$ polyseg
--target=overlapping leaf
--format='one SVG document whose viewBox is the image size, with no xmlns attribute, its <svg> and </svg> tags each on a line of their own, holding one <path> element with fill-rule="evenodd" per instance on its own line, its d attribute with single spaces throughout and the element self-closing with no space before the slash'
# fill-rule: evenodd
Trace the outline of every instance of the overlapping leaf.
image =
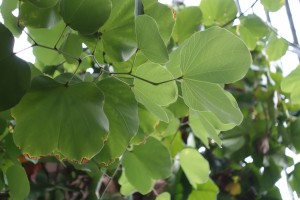
<svg viewBox="0 0 300 200">
<path fill-rule="evenodd" d="M 180 152 L 179 162 L 181 167 L 183 170 L 191 185 L 196 189 L 198 184 L 202 184 L 207 182 L 209 178 L 209 165 L 207 161 L 196 149 L 190 148 L 186 148 Z"/>
<path fill-rule="evenodd" d="M 56 6 L 45 8 L 39 8 L 29 2 L 24 2 L 21 4 L 20 11 L 20 17 L 19 15 L 20 24 L 27 27 L 40 28 L 50 28 L 54 26 L 61 18 L 60 14 L 59 16 L 58 6 Z"/>
<path fill-rule="evenodd" d="M 279 10 L 285 3 L 285 0 L 261 0 L 261 4 L 264 6 L 265 10 L 272 11 L 270 12 L 275 12 Z"/>
<path fill-rule="evenodd" d="M 200 4 L 200 8 L 203 14 L 203 23 L 208 26 L 210 26 L 216 23 L 218 25 L 223 25 L 235 18 L 235 17 L 237 13 L 237 9 L 234 0 L 202 0 Z"/>
<path fill-rule="evenodd" d="M 158 26 L 159 30 L 159 32 L 164 42 L 167 44 L 170 39 L 175 22 L 175 19 L 173 15 L 172 8 L 171 8 L 167 5 L 155 1 L 147 0 L 142 0 L 143 5 L 145 14 L 148 15 L 153 18 L 156 22 Z"/>
<path fill-rule="evenodd" d="M 111 14 L 109 18 L 101 29 L 104 49 L 108 56 L 115 61 L 121 62 L 129 59 L 133 55 L 136 50 L 137 46 L 136 42 L 135 27 L 134 12 L 135 0 L 129 0 L 125 1 L 121 0 L 112 0 L 112 9 Z"/>
<path fill-rule="evenodd" d="M 23 200 L 28 195 L 30 191 L 30 187 L 29 183 L 25 170 L 22 166 L 17 165 L 13 165 L 7 169 L 6 174 L 7 181 L 10 191 L 9 193 L 11 198 L 15 200 Z"/>
<path fill-rule="evenodd" d="M 145 80 L 141 80 L 137 78 L 134 81 L 134 86 L 133 90 L 135 94 L 137 99 L 140 103 L 144 104 L 146 108 L 158 117 L 162 121 L 168 122 L 168 117 L 163 107 L 161 106 L 166 106 L 175 101 L 177 97 L 178 93 L 177 87 L 175 81 L 171 81 L 163 84 L 155 85 L 145 81 L 146 80 L 150 81 L 154 83 L 159 83 L 165 81 L 172 80 L 173 76 L 164 68 L 158 64 L 151 63 L 147 63 L 140 66 L 136 71 L 136 76 L 137 76 Z"/>
<path fill-rule="evenodd" d="M 154 185 L 154 180 L 166 178 L 170 175 L 171 171 L 172 162 L 171 161 L 171 157 L 168 150 L 161 142 L 151 137 L 147 139 L 145 144 L 137 146 L 134 146 L 133 150 L 126 152 L 122 161 L 123 166 L 125 174 L 130 184 L 134 186 L 136 190 L 143 194 L 149 193 Z"/>
<path fill-rule="evenodd" d="M 88 82 L 83 82 L 71 84 L 67 86 L 45 76 L 39 76 L 32 80 L 32 85 L 30 91 L 25 95 L 20 103 L 11 111 L 16 121 L 16 128 L 14 132 L 14 140 L 17 146 L 21 148 L 23 152 L 33 156 L 42 156 L 52 154 L 56 152 L 60 153 L 67 158 L 72 160 L 83 161 L 83 159 L 90 159 L 98 153 L 102 149 L 104 141 L 107 137 L 108 127 L 108 121 L 103 110 L 103 103 L 104 97 L 101 91 L 94 83 Z"/>
<path fill-rule="evenodd" d="M 173 33 L 173 37 L 176 42 L 181 43 L 186 39 L 192 35 L 194 33 L 199 30 L 199 28 L 202 18 L 202 14 L 200 8 L 195 6 L 191 6 L 193 7 L 187 7 L 179 11 L 179 12 L 176 17 L 176 22 Z"/>
<path fill-rule="evenodd" d="M 257 16 L 253 14 L 251 15 L 249 15 L 240 19 L 241 24 L 240 22 L 239 29 L 240 35 L 242 39 L 248 47 L 251 51 L 252 50 L 256 47 L 256 43 L 263 37 L 267 35 L 268 31 L 268 28 L 264 22 Z"/>
<path fill-rule="evenodd" d="M 182 87 L 182 92 L 185 103 L 192 109 L 200 111 L 210 111 L 222 121 L 222 123 L 229 124 L 240 124 L 243 117 L 233 97 L 224 91 L 219 84 L 229 83 L 234 82 L 242 78 L 246 73 L 251 63 L 251 57 L 247 48 L 242 41 L 231 33 L 224 29 L 214 27 L 202 32 L 199 32 L 192 35 L 189 40 L 185 42 L 181 48 L 180 55 L 180 68 L 183 74 Z M 174 59 L 179 60 L 176 56 Z"/>
<path fill-rule="evenodd" d="M 295 103 L 296 103 L 300 104 L 300 92 L 299 87 L 300 81 L 299 76 L 300 78 L 300 67 L 299 65 L 296 69 L 291 72 L 288 76 L 283 79 L 281 83 L 281 87 L 284 92 L 291 93 L 291 100 Z"/>
<path fill-rule="evenodd" d="M 21 59 L 15 56 L 12 51 L 13 49 L 14 41 L 13 36 L 7 28 L 2 24 L 0 24 L 0 36 L 3 43 L 1 41 L 0 54 L 0 71 L 1 69 L 0 78 L 0 111 L 8 109 L 16 105 L 28 89 L 30 85 L 30 69 L 27 63 Z"/>
<path fill-rule="evenodd" d="M 73 29 L 85 34 L 91 34 L 98 31 L 98 30 L 106 21 L 110 15 L 112 7 L 110 0 L 62 0 L 60 3 L 60 11 L 65 23 L 69 25 Z"/>
<path fill-rule="evenodd" d="M 142 51 L 147 58 L 153 62 L 158 63 L 166 63 L 169 59 L 167 49 L 160 35 L 157 24 L 153 18 L 149 16 L 145 15 L 139 15 L 141 16 L 137 16 L 135 21 L 136 27 L 136 32 L 138 48 Z"/>
<path fill-rule="evenodd" d="M 214 140 L 220 147 L 221 145 L 221 140 L 218 135 L 221 131 L 225 131 L 230 129 L 234 127 L 235 125 L 234 123 L 230 124 L 224 124 L 211 112 L 201 112 L 193 110 L 190 110 L 189 115 L 189 125 L 190 125 L 192 129 L 194 134 L 199 138 L 200 138 L 203 143 L 208 147 L 209 147 L 208 141 L 208 137 Z"/>
<path fill-rule="evenodd" d="M 278 37 L 274 34 L 271 34 L 270 39 L 269 37 L 268 43 L 266 47 L 266 52 L 270 61 L 275 60 L 281 59 L 282 55 L 283 57 L 288 49 L 288 43 L 285 39 L 281 38 L 276 38 Z"/>
<path fill-rule="evenodd" d="M 109 121 L 109 137 L 103 148 L 99 154 L 94 158 L 97 162 L 101 162 L 108 163 L 121 156 L 128 146 L 131 139 L 137 133 L 139 125 L 138 112 L 138 107 L 133 93 L 129 87 L 123 83 L 113 78 L 108 78 L 101 81 L 97 84 L 99 88 L 103 91 L 105 97 L 104 110 L 106 114 Z"/>
<path fill-rule="evenodd" d="M 188 198 L 188 200 L 193 200 L 206 199 L 208 200 L 213 199 L 217 199 L 217 195 L 219 191 L 218 186 L 214 184 L 212 180 L 209 180 L 208 182 L 204 184 L 198 185 L 197 190 L 193 190 L 190 194 Z"/>
</svg>

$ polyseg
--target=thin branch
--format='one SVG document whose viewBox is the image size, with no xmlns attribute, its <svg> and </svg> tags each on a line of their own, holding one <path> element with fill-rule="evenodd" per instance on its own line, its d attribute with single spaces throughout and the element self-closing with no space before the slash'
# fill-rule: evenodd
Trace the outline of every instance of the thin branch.
<svg viewBox="0 0 300 200">
<path fill-rule="evenodd" d="M 255 4 L 259 1 L 257 0 L 251 5 L 251 6 L 242 13 L 232 19 L 228 22 L 221 26 L 223 28 L 227 26 L 233 22 L 237 19 L 239 19 L 241 17 L 247 12 L 255 6 Z"/>
<path fill-rule="evenodd" d="M 73 73 L 72 77 L 66 82 L 65 86 L 68 87 L 69 85 L 69 84 L 75 76 L 75 75 L 79 68 L 81 63 L 82 63 L 82 60 L 80 60 L 79 59 L 78 64 L 74 72 Z"/>
<path fill-rule="evenodd" d="M 33 44 L 32 45 L 23 49 L 16 52 L 13 52 L 14 56 L 15 55 L 22 52 L 27 50 L 37 45 Z"/>
<path fill-rule="evenodd" d="M 67 23 L 64 28 L 57 41 L 54 46 L 54 49 L 57 49 L 57 46 L 65 31 L 68 26 Z"/>
<path fill-rule="evenodd" d="M 99 199 L 100 200 L 102 200 L 107 190 L 112 182 L 112 181 L 116 175 L 118 171 L 120 166 L 121 166 L 121 162 L 119 160 L 119 163 L 116 169 L 113 174 L 110 178 L 109 181 L 106 186 L 102 194 Z"/>
<path fill-rule="evenodd" d="M 292 15 L 289 4 L 288 0 L 286 0 L 285 3 L 286 12 L 288 17 L 290 27 L 293 38 L 293 43 L 297 45 L 299 45 L 297 36 L 294 24 Z M 300 62 L 300 57 L 298 54 L 298 59 Z"/>
</svg>

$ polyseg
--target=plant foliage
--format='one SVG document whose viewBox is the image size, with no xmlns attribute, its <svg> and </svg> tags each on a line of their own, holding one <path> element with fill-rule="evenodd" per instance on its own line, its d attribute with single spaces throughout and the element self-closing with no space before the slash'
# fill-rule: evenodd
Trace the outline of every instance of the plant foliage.
<svg viewBox="0 0 300 200">
<path fill-rule="evenodd" d="M 200 6 L 188 7 L 178 3 L 170 7 L 153 0 L 3 0 L 0 8 L 4 23 L 0 27 L 0 198 L 25 199 L 123 199 L 135 199 L 148 198 L 157 200 L 184 199 L 280 199 L 280 193 L 273 186 L 279 178 L 282 170 L 293 165 L 290 158 L 285 155 L 285 146 L 299 153 L 299 91 L 297 87 L 299 80 L 299 68 L 284 79 L 278 67 L 276 72 L 271 70 L 270 61 L 278 60 L 286 53 L 289 44 L 285 39 L 278 36 L 275 30 L 254 14 L 237 16 L 237 7 L 233 0 L 202 0 Z M 13 52 L 14 39 L 21 34 L 27 34 L 36 62 L 29 63 L 17 57 L 18 52 Z M 299 164 L 289 175 L 291 187 L 299 194 Z M 267 11 L 277 11 L 285 1 L 261 1 Z M 238 26 L 231 24 L 236 18 L 241 22 Z M 20 14 L 16 18 L 12 13 L 17 8 Z M 249 163 L 246 158 L 253 159 Z"/>
</svg>

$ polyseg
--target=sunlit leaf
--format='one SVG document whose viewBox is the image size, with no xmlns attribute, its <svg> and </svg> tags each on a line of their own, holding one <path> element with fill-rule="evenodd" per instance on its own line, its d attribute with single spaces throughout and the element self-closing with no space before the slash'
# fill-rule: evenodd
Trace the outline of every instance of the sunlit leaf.
<svg viewBox="0 0 300 200">
<path fill-rule="evenodd" d="M 142 51 L 147 58 L 153 62 L 158 63 L 166 63 L 169 59 L 167 50 L 165 45 L 160 35 L 157 24 L 153 18 L 146 15 L 139 15 L 141 16 L 137 16 L 135 21 L 136 25 L 136 32 L 138 48 Z"/>
<path fill-rule="evenodd" d="M 139 125 L 138 112 L 138 107 L 134 95 L 129 86 L 113 78 L 108 78 L 101 81 L 97 84 L 99 88 L 103 91 L 105 97 L 104 110 L 106 114 L 109 121 L 109 137 L 102 150 L 94 159 L 99 162 L 103 162 L 107 163 L 121 156 L 128 146 L 131 139 L 137 133 Z"/>
<path fill-rule="evenodd" d="M 175 81 L 172 81 L 158 85 L 154 85 L 146 81 L 135 78 L 134 82 L 134 86 L 133 90 L 136 96 L 137 100 L 141 103 L 161 120 L 167 122 L 168 122 L 168 118 L 166 113 L 162 107 L 163 106 L 167 106 L 172 103 L 176 101 L 178 93 L 177 87 Z M 147 63 L 138 67 L 135 75 L 153 83 L 159 83 L 165 81 L 172 80 L 173 76 L 164 68 L 158 64 L 151 63 Z"/>
<path fill-rule="evenodd" d="M 126 152 L 122 161 L 122 166 L 123 164 L 125 174 L 128 180 L 136 189 L 138 191 L 143 194 L 149 193 L 152 189 L 154 185 L 154 180 L 166 178 L 170 176 L 171 170 L 171 157 L 167 149 L 161 142 L 151 137 L 147 139 L 145 144 L 137 146 L 134 146 L 133 150 Z"/>
<path fill-rule="evenodd" d="M 300 104 L 300 92 L 299 87 L 300 81 L 299 76 L 300 78 L 300 67 L 299 65 L 296 69 L 291 72 L 288 76 L 283 79 L 281 83 L 281 87 L 283 91 L 291 94 L 291 100 L 295 103 L 296 103 Z"/>
<path fill-rule="evenodd" d="M 136 191 L 135 187 L 130 184 L 130 183 L 127 179 L 124 172 L 121 175 L 121 176 L 118 181 L 118 182 L 121 186 L 120 191 L 121 194 L 127 196 L 131 194 Z"/>
<path fill-rule="evenodd" d="M 266 52 L 268 56 L 268 59 L 271 61 L 280 59 L 281 57 L 285 55 L 285 54 L 288 49 L 288 43 L 285 39 L 281 38 L 276 38 L 278 37 L 274 34 L 272 34 L 269 39 L 266 48 Z"/>
<path fill-rule="evenodd" d="M 181 43 L 186 39 L 192 35 L 194 33 L 199 30 L 199 27 L 202 19 L 202 15 L 201 10 L 198 8 L 200 7 L 192 6 L 191 7 L 187 7 L 179 11 L 176 15 L 176 22 L 172 36 L 177 43 Z"/>
<path fill-rule="evenodd" d="M 85 34 L 91 34 L 97 31 L 106 21 L 110 15 L 112 7 L 111 0 L 62 0 L 60 3 L 60 11 L 63 18 L 66 24 L 70 26 L 73 29 Z"/>
<path fill-rule="evenodd" d="M 32 85 L 30 91 L 24 96 L 22 100 L 11 112 L 14 117 L 17 125 L 13 135 L 16 145 L 20 147 L 22 151 L 30 156 L 42 156 L 52 154 L 57 151 L 67 158 L 71 160 L 83 161 L 85 159 L 90 159 L 98 153 L 102 149 L 104 141 L 107 137 L 108 127 L 108 121 L 103 110 L 103 103 L 104 97 L 101 91 L 94 83 L 86 82 L 71 84 L 67 86 L 45 76 L 40 76 L 32 80 Z"/>
<path fill-rule="evenodd" d="M 242 39 L 248 47 L 251 51 L 252 50 L 256 47 L 256 43 L 263 37 L 267 35 L 268 31 L 268 28 L 266 24 L 257 16 L 253 14 L 252 15 L 248 15 L 240 19 L 239 32 Z"/>
<path fill-rule="evenodd" d="M 21 33 L 22 29 L 18 26 L 17 21 L 18 20 L 16 16 L 14 16 L 12 12 L 16 9 L 19 2 L 19 0 L 2 0 L 1 7 L 0 5 L 0 10 L 4 23 L 9 30 L 14 34 L 12 35 L 19 36 Z"/>
<path fill-rule="evenodd" d="M 162 192 L 164 193 L 159 194 L 156 198 L 155 200 L 171 200 L 171 196 L 170 193 L 166 192 Z"/>
<path fill-rule="evenodd" d="M 274 12 L 278 11 L 285 3 L 285 0 L 261 0 L 261 4 L 263 5 L 265 9 L 269 11 Z"/>
<path fill-rule="evenodd" d="M 157 2 L 152 2 L 152 0 L 142 0 L 144 7 L 144 11 L 146 15 L 148 15 L 153 18 L 156 22 L 158 26 L 159 30 L 159 32 L 164 42 L 167 43 L 170 39 L 175 22 L 175 20 L 173 16 L 172 8 L 171 8 L 167 5 Z"/>
<path fill-rule="evenodd" d="M 225 29 L 215 27 L 193 34 L 181 49 L 181 59 L 180 66 L 185 80 L 196 80 L 215 83 L 229 83 L 234 82 L 242 78 L 248 70 L 251 63 L 251 57 L 249 52 L 243 42 L 237 37 Z"/>
<path fill-rule="evenodd" d="M 203 14 L 203 22 L 206 26 L 210 26 L 214 24 L 221 25 L 223 25 L 235 18 L 235 17 L 237 13 L 237 9 L 234 0 L 202 0 L 200 4 L 200 8 Z"/>
<path fill-rule="evenodd" d="M 190 195 L 189 194 L 188 200 L 197 200 L 202 199 L 213 200 L 217 199 L 217 195 L 219 192 L 218 186 L 214 184 L 214 183 L 210 178 L 207 183 L 198 185 L 197 188 L 197 190 L 193 190 Z"/>
<path fill-rule="evenodd" d="M 8 183 L 10 197 L 15 200 L 23 200 L 28 195 L 30 191 L 30 187 L 28 179 L 25 171 L 24 168 L 18 165 L 14 165 L 10 167 L 9 167 L 6 172 L 7 183 Z"/>
<path fill-rule="evenodd" d="M 194 189 L 196 189 L 198 184 L 201 184 L 206 183 L 209 179 L 209 165 L 206 159 L 195 149 L 190 148 L 186 148 L 180 152 L 179 163 L 191 185 L 192 185 Z"/>
</svg>

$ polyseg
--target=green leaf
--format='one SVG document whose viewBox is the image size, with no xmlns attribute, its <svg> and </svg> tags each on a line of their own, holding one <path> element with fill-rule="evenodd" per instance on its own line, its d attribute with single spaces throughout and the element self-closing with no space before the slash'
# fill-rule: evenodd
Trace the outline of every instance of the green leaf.
<svg viewBox="0 0 300 200">
<path fill-rule="evenodd" d="M 265 10 L 269 11 L 274 12 L 278 11 L 285 3 L 285 0 L 261 0 L 261 4 L 264 6 Z"/>
<path fill-rule="evenodd" d="M 170 176 L 172 163 L 170 155 L 168 150 L 161 142 L 151 137 L 147 139 L 145 144 L 138 146 L 134 146 L 133 150 L 126 152 L 123 158 L 122 163 L 124 168 L 125 174 L 128 180 L 140 193 L 145 194 L 149 193 L 152 189 L 154 185 L 154 180 L 166 178 Z"/>
<path fill-rule="evenodd" d="M 184 101 L 186 105 L 195 110 L 202 111 L 209 111 L 213 113 L 225 124 L 240 124 L 243 117 L 233 97 L 228 93 L 224 92 L 221 86 L 214 83 L 227 83 L 234 82 L 242 78 L 246 73 L 251 63 L 251 57 L 247 48 L 241 40 L 227 30 L 214 27 L 202 32 L 199 32 L 192 35 L 189 40 L 185 42 L 181 48 L 180 55 L 181 60 L 180 67 L 183 75 L 182 90 Z M 178 60 L 176 56 L 174 60 Z"/>
<path fill-rule="evenodd" d="M 234 124 L 238 125 L 242 122 L 243 116 L 241 112 L 237 106 L 234 98 L 229 98 L 228 94 L 224 90 L 220 85 L 207 82 L 198 81 L 194 80 L 183 80 L 182 85 L 183 97 L 186 104 L 191 108 L 198 111 L 207 111 L 211 112 L 218 117 L 221 122 L 225 124 Z"/>
<path fill-rule="evenodd" d="M 249 15 L 245 16 L 247 17 L 242 17 L 240 20 L 239 30 L 240 36 L 250 50 L 252 50 L 256 47 L 256 43 L 263 37 L 267 35 L 269 30 L 268 29 L 267 25 L 257 16 L 253 14 Z"/>
<path fill-rule="evenodd" d="M 169 59 L 168 53 L 165 45 L 160 35 L 157 24 L 153 18 L 149 16 L 145 15 L 139 15 L 141 16 L 137 16 L 135 21 L 136 25 L 136 32 L 138 47 L 144 54 L 147 58 L 153 62 L 158 63 L 166 63 Z"/>
<path fill-rule="evenodd" d="M 300 152 L 300 141 L 299 143 L 300 139 L 300 118 L 298 117 L 293 123 L 292 121 L 290 128 L 291 126 L 290 139 L 291 137 L 290 141 L 293 145 L 298 153 Z"/>
<path fill-rule="evenodd" d="M 162 106 L 167 106 L 172 103 L 176 101 L 178 94 L 178 90 L 175 81 L 172 81 L 158 85 L 154 85 L 143 80 L 135 78 L 134 82 L 134 86 L 133 90 L 138 101 L 144 105 L 151 112 L 158 117 L 162 121 L 168 122 L 168 117 Z M 164 68 L 158 64 L 152 63 L 147 63 L 138 67 L 136 71 L 135 75 L 141 78 L 154 83 L 159 83 L 165 81 L 172 80 L 173 76 Z"/>
<path fill-rule="evenodd" d="M 173 15 L 172 8 L 167 5 L 157 2 L 152 3 L 148 3 L 152 1 L 150 0 L 142 0 L 142 1 L 144 5 L 144 10 L 145 14 L 153 18 L 156 22 L 158 26 L 159 30 L 159 32 L 165 44 L 166 43 L 167 44 L 170 39 L 175 22 L 175 20 L 173 17 Z"/>
<path fill-rule="evenodd" d="M 289 181 L 292 188 L 297 194 L 299 197 L 300 195 L 300 163 L 297 163 L 294 168 L 294 172 L 293 170 L 291 177 Z"/>
<path fill-rule="evenodd" d="M 49 8 L 55 6 L 58 2 L 60 0 L 28 0 L 28 1 L 37 7 L 42 8 Z"/>
<path fill-rule="evenodd" d="M 268 56 L 268 59 L 271 61 L 277 60 L 281 58 L 281 57 L 285 55 L 285 54 L 288 49 L 288 43 L 285 39 L 281 38 L 276 38 L 278 37 L 274 34 L 271 34 L 270 39 L 269 37 L 268 43 L 266 47 L 266 52 Z"/>
<path fill-rule="evenodd" d="M 198 185 L 197 190 L 193 190 L 190 195 L 189 194 L 188 200 L 197 200 L 202 199 L 209 200 L 213 200 L 217 199 L 217 195 L 219 191 L 218 187 L 217 187 L 211 179 L 210 178 L 208 182 L 204 184 Z"/>
<path fill-rule="evenodd" d="M 4 25 L 0 24 L 0 36 L 3 41 L 0 48 L 0 71 L 1 69 L 0 78 L 0 111 L 8 109 L 16 105 L 20 100 L 26 92 L 30 86 L 30 69 L 27 63 L 21 59 L 15 56 L 12 51 L 14 43 L 14 39 L 12 34 L 10 32 Z"/>
<path fill-rule="evenodd" d="M 16 9 L 19 2 L 19 0 L 2 0 L 2 3 L 0 7 L 0 11 L 5 24 L 8 29 L 17 37 L 21 34 L 22 29 L 18 26 L 17 21 L 18 19 L 11 13 Z"/>
<path fill-rule="evenodd" d="M 164 193 L 159 194 L 156 198 L 155 200 L 171 200 L 171 196 L 170 193 L 166 192 L 162 192 Z"/>
<path fill-rule="evenodd" d="M 173 33 L 172 35 L 175 41 L 176 42 L 180 44 L 181 43 L 188 38 L 194 33 L 199 30 L 199 27 L 202 20 L 202 15 L 201 10 L 198 8 L 200 7 L 192 6 L 191 7 L 187 7 L 179 11 L 176 15 L 176 22 Z"/>
<path fill-rule="evenodd" d="M 109 121 L 109 136 L 101 152 L 94 158 L 99 162 L 103 162 L 108 163 L 121 156 L 128 146 L 130 141 L 138 131 L 139 124 L 138 113 L 138 106 L 133 93 L 130 88 L 130 87 L 119 81 L 113 78 L 107 78 L 97 83 L 98 87 L 103 91 L 105 97 L 104 110 L 106 114 Z"/>
<path fill-rule="evenodd" d="M 20 147 L 22 151 L 30 156 L 42 156 L 51 154 L 60 153 L 68 159 L 80 161 L 87 160 L 96 155 L 102 148 L 103 144 L 107 137 L 108 127 L 108 121 L 103 110 L 103 104 L 104 96 L 98 87 L 94 84 L 89 82 L 85 82 L 70 84 L 67 88 L 65 84 L 59 83 L 45 76 L 40 76 L 32 80 L 32 85 L 30 91 L 24 96 L 22 100 L 11 112 L 14 117 L 17 125 L 13 135 L 16 145 Z"/>
<path fill-rule="evenodd" d="M 118 182 L 121 186 L 120 191 L 121 194 L 125 196 L 128 196 L 136 191 L 134 185 L 133 187 L 127 179 L 125 175 L 124 171 L 123 171 L 120 178 L 119 178 Z"/>
<path fill-rule="evenodd" d="M 202 0 L 200 4 L 200 8 L 202 12 L 203 16 L 203 22 L 206 26 L 210 26 L 214 24 L 219 25 L 223 25 L 235 18 L 237 14 L 237 9 L 234 0 Z"/>
<path fill-rule="evenodd" d="M 77 63 L 77 60 L 73 58 L 80 58 L 80 56 L 82 52 L 82 44 L 78 35 L 70 33 L 66 38 L 66 39 L 60 48 L 62 52 L 66 53 L 64 54 L 63 54 L 67 62 L 72 63 Z"/>
<path fill-rule="evenodd" d="M 194 134 L 207 146 L 205 147 L 209 147 L 208 141 L 208 137 L 209 138 L 213 139 L 220 147 L 222 142 L 218 135 L 221 131 L 225 131 L 230 129 L 234 127 L 236 125 L 234 124 L 224 124 L 211 112 L 201 112 L 190 109 L 189 121 L 189 125 L 190 125 L 192 129 Z"/>
<path fill-rule="evenodd" d="M 300 104 L 300 90 L 298 89 L 300 82 L 300 78 L 299 80 L 300 74 L 300 66 L 299 66 L 294 70 L 286 77 L 282 80 L 281 84 L 281 88 L 284 92 L 291 93 L 291 99 L 293 102 L 294 103 Z"/>
<path fill-rule="evenodd" d="M 245 75 L 249 68 L 251 63 L 251 57 L 249 52 L 243 42 L 237 37 L 225 29 L 214 27 L 204 31 L 193 34 L 181 49 L 181 59 L 180 66 L 185 80 L 196 80 L 217 83 L 229 83 L 234 82 L 240 79 Z"/>
<path fill-rule="evenodd" d="M 137 47 L 136 41 L 135 28 L 134 10 L 135 6 L 135 0 L 125 0 L 127 1 L 120 0 L 112 0 L 112 9 L 111 14 L 109 18 L 101 29 L 104 49 L 107 55 L 112 59 L 119 62 L 128 60 L 135 52 Z"/>
<path fill-rule="evenodd" d="M 104 24 L 110 15 L 112 7 L 112 4 L 110 0 L 61 0 L 60 5 L 60 11 L 63 18 L 66 24 L 70 26 L 71 28 L 80 32 L 84 34 L 91 34 L 97 32 L 100 27 Z"/>
<path fill-rule="evenodd" d="M 11 56 L 11 55 L 13 51 L 14 42 L 14 38 L 11 32 L 1 23 L 0 24 L 0 36 L 2 39 L 2 43 L 0 47 L 0 60 L 9 56 Z"/>
<path fill-rule="evenodd" d="M 23 200 L 28 195 L 30 191 L 30 187 L 28 179 L 25 171 L 24 168 L 18 165 L 14 165 L 10 167 L 9 167 L 6 172 L 7 183 L 8 183 L 10 197 L 15 200 Z"/>
<path fill-rule="evenodd" d="M 63 31 L 64 31 L 65 25 L 63 21 L 61 20 L 60 22 L 50 29 L 40 29 L 30 28 L 29 31 L 30 36 L 35 40 L 38 44 L 50 47 L 54 47 Z M 47 49 L 40 47 L 34 47 L 33 49 L 33 53 L 38 61 L 43 65 L 57 65 L 61 63 L 65 60 L 62 55 L 55 51 Z M 58 48 L 60 44 L 61 43 L 59 43 Z"/>
<path fill-rule="evenodd" d="M 196 149 L 190 148 L 186 148 L 180 152 L 179 159 L 179 163 L 191 185 L 196 189 L 198 184 L 202 184 L 207 182 L 209 179 L 209 165 L 207 161 Z"/>
<path fill-rule="evenodd" d="M 27 27 L 40 28 L 50 28 L 54 26 L 61 18 L 59 14 L 58 7 L 58 6 L 46 8 L 39 8 L 29 2 L 24 2 L 21 4 L 20 11 L 20 17 L 19 15 L 20 25 L 22 25 Z"/>
</svg>

